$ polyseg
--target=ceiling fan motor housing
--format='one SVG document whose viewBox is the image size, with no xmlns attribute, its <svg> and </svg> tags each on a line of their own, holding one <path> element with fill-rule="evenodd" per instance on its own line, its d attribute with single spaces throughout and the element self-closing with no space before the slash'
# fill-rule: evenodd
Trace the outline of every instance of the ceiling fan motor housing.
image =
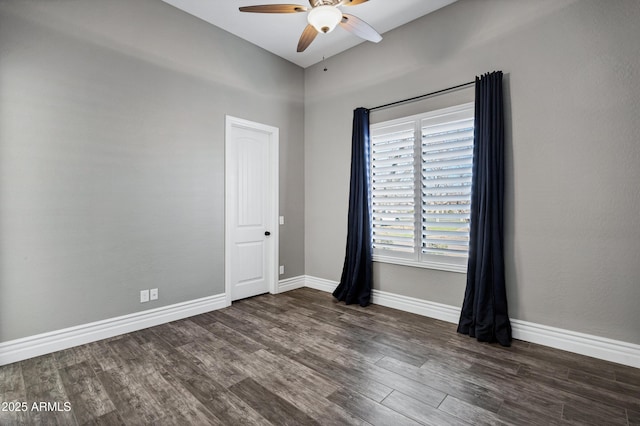
<svg viewBox="0 0 640 426">
<path fill-rule="evenodd" d="M 313 7 L 323 6 L 335 6 L 341 3 L 341 0 L 312 0 L 311 3 Z"/>
</svg>

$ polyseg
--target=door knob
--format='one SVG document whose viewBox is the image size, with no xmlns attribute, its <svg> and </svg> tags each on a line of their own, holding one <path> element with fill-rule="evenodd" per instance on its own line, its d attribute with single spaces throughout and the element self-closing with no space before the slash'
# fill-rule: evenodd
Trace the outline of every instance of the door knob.
<svg viewBox="0 0 640 426">
<path fill-rule="evenodd" d="M 272 234 L 268 231 L 265 231 L 264 235 L 266 236 L 270 236 Z"/>
</svg>

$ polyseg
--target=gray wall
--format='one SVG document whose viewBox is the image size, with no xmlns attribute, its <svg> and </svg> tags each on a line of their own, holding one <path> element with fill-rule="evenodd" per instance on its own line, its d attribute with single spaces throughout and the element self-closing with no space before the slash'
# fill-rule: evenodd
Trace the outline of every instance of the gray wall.
<svg viewBox="0 0 640 426">
<path fill-rule="evenodd" d="M 510 314 L 512 318 L 640 344 L 640 206 L 640 29 L 640 2 L 633 0 L 602 1 L 544 0 L 462 0 L 387 34 L 379 45 L 366 43 L 305 71 L 306 274 L 339 281 L 345 246 L 352 110 L 359 106 L 369 107 L 470 81 L 476 75 L 495 70 L 504 70 L 508 112 L 507 141 L 506 268 Z M 375 289 L 456 306 L 462 305 L 466 275 L 375 263 Z M 372 121 L 383 120 L 398 112 L 388 111 L 372 114 Z M 453 99 L 445 96 L 431 103 L 445 104 Z M 464 93 L 453 95 L 464 99 Z"/>
<path fill-rule="evenodd" d="M 224 292 L 224 115 L 228 114 L 280 127 L 280 210 L 287 220 L 281 228 L 280 256 L 289 277 L 304 274 L 304 175 L 303 164 L 304 78 L 303 69 L 157 0 L 116 0 L 0 1 L 0 342 Z M 160 289 L 160 301 L 139 304 L 139 290 L 155 287 Z"/>
</svg>

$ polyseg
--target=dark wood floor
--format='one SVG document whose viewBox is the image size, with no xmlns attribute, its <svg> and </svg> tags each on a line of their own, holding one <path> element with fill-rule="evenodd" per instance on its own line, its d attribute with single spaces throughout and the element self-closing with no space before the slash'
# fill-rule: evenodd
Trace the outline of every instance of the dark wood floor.
<svg viewBox="0 0 640 426">
<path fill-rule="evenodd" d="M 133 333 L 0 367 L 0 402 L 19 401 L 29 404 L 26 412 L 0 411 L 0 425 L 31 424 L 178 425 L 236 424 L 313 425 L 494 424 L 594 424 L 640 425 L 640 370 L 519 341 L 509 348 L 479 343 L 473 339 L 456 334 L 454 325 L 378 306 L 363 308 L 334 303 L 329 294 L 305 288 L 278 295 L 265 295 L 233 303 L 232 307 Z M 33 410 L 33 402 L 59 403 L 47 408 L 61 411 Z M 64 402 L 70 402 L 71 411 L 65 411 Z"/>
</svg>

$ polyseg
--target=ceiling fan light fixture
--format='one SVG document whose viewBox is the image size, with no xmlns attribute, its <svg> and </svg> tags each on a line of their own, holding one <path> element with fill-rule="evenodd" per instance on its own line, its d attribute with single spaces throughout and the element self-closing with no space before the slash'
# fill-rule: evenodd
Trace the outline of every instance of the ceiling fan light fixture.
<svg viewBox="0 0 640 426">
<path fill-rule="evenodd" d="M 319 32 L 324 33 L 328 33 L 332 31 L 342 19 L 342 12 L 337 7 L 328 5 L 323 5 L 312 8 L 308 15 L 308 23 L 312 25 Z"/>
</svg>

